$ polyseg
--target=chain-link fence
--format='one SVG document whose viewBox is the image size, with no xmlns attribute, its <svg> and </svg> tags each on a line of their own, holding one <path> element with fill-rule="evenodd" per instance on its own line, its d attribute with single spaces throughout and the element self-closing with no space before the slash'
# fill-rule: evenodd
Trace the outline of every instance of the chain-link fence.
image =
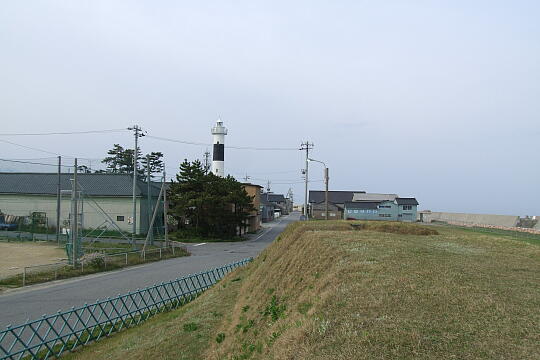
<svg viewBox="0 0 540 360">
<path fill-rule="evenodd" d="M 63 279 L 115 269 L 127 266 L 140 264 L 175 257 L 189 255 L 185 247 L 181 246 L 172 246 L 168 247 L 143 250 L 125 251 L 125 248 L 116 248 L 117 252 L 109 253 L 112 248 L 83 248 L 85 254 L 78 260 L 78 267 L 73 267 L 67 260 L 48 264 L 25 266 L 10 272 L 10 274 L 0 278 L 0 286 L 11 287 L 23 286 L 61 279 Z"/>
<path fill-rule="evenodd" d="M 51 315 L 45 315 L 41 318 L 16 326 L 8 326 L 6 330 L 0 332 L 0 349 L 1 359 L 46 359 L 59 356 L 80 346 L 109 335 L 122 329 L 135 326 L 152 316 L 178 307 L 194 299 L 202 292 L 214 284 L 236 268 L 248 264 L 253 259 L 246 259 L 207 271 L 184 277 L 104 300 L 87 305 Z"/>
</svg>

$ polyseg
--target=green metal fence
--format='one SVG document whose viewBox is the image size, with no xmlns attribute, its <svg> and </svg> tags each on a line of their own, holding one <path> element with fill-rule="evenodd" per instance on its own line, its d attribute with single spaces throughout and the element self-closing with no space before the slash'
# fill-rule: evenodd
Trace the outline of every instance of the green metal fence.
<svg viewBox="0 0 540 360">
<path fill-rule="evenodd" d="M 17 326 L 8 326 L 6 330 L 0 332 L 0 351 L 1 359 L 46 359 L 55 357 L 125 328 L 135 326 L 156 314 L 176 308 L 194 299 L 202 292 L 214 284 L 234 269 L 248 263 L 253 260 L 249 258 L 217 268 L 184 277 L 104 300 L 99 300 L 92 304 L 88 304 L 52 315 L 44 315 L 39 319 L 27 322 Z"/>
</svg>

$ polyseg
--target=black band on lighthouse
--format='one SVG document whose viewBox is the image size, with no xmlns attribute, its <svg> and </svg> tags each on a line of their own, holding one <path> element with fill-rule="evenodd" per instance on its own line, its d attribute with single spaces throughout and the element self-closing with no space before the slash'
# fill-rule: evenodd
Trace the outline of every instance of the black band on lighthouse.
<svg viewBox="0 0 540 360">
<path fill-rule="evenodd" d="M 224 161 L 224 144 L 214 144 L 213 147 L 213 161 Z"/>
</svg>

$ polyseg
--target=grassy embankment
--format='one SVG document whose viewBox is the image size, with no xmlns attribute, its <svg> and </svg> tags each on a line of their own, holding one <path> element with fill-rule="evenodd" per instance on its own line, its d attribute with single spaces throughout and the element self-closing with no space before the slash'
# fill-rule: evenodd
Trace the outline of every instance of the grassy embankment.
<svg viewBox="0 0 540 360">
<path fill-rule="evenodd" d="M 440 226 L 445 226 L 462 229 L 462 230 L 467 231 L 479 233 L 495 235 L 501 237 L 515 240 L 524 241 L 533 244 L 540 245 L 540 234 L 500 229 L 479 227 L 471 227 L 452 225 L 444 225 L 444 224 Z"/>
<path fill-rule="evenodd" d="M 251 264 L 231 274 L 193 302 L 176 311 L 159 315 L 139 327 L 120 333 L 67 356 L 78 359 L 124 359 L 371 359 L 375 358 L 420 359 L 468 358 L 473 359 L 540 359 L 540 246 L 493 235 L 446 227 L 426 228 L 414 224 L 368 223 L 362 230 L 351 230 L 350 223 L 337 222 L 306 222 L 293 224 Z"/>
</svg>

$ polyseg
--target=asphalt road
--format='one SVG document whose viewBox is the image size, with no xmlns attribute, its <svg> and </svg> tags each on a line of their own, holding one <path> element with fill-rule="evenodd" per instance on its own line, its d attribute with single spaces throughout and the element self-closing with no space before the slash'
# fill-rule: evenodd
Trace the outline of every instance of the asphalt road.
<svg viewBox="0 0 540 360">
<path fill-rule="evenodd" d="M 74 279 L 58 281 L 6 292 L 0 295 L 0 330 L 9 325 L 17 325 L 24 322 L 28 319 L 36 319 L 44 314 L 50 314 L 95 301 L 159 283 L 233 262 L 250 257 L 255 257 L 275 239 L 284 229 L 288 224 L 299 219 L 299 213 L 294 213 L 271 223 L 266 224 L 262 232 L 251 237 L 251 239 L 243 242 L 219 243 L 185 244 L 192 255 L 188 257 L 170 259 L 115 271 L 91 275 Z"/>
</svg>

